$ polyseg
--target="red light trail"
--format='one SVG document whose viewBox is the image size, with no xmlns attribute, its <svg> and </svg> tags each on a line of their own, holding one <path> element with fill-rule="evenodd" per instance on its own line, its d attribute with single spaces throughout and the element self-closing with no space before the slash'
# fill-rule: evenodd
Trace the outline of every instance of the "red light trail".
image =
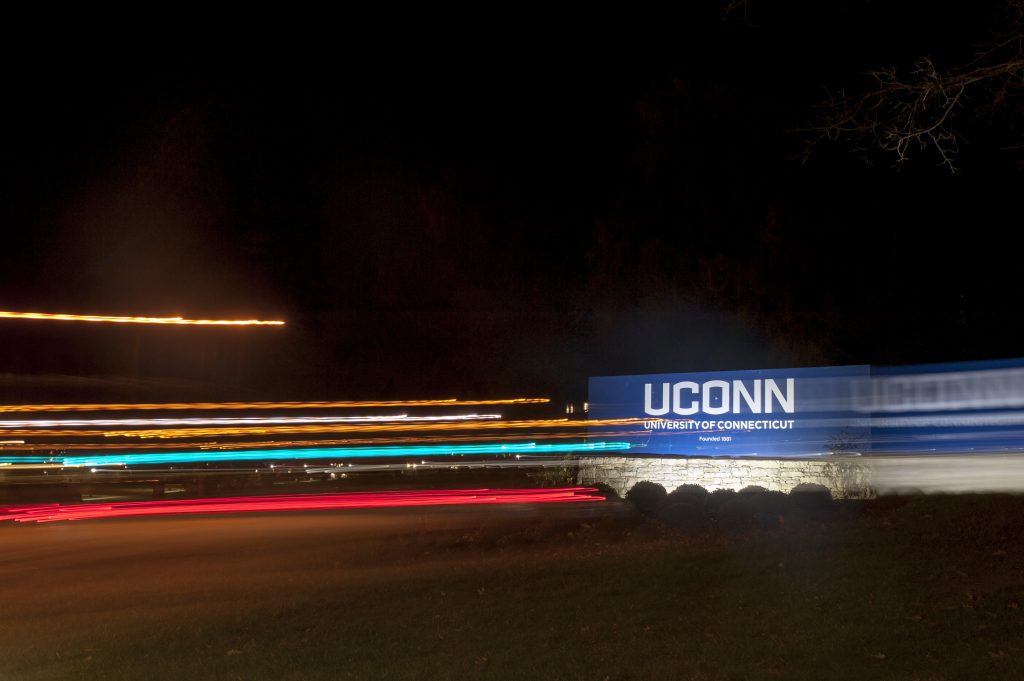
<svg viewBox="0 0 1024 681">
<path fill-rule="evenodd" d="M 362 492 L 331 494 L 212 498 L 184 500 L 129 502 L 106 504 L 41 504 L 0 507 L 0 520 L 12 520 L 18 522 L 45 522 L 127 517 L 260 512 L 303 511 L 405 507 L 414 506 L 543 503 L 566 503 L 604 500 L 596 488 L 567 487 L 556 488 L 441 490 Z"/>
</svg>

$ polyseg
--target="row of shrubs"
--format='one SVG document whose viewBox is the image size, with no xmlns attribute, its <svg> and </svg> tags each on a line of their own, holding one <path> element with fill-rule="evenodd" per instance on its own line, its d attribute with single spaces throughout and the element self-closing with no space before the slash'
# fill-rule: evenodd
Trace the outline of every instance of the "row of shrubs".
<svg viewBox="0 0 1024 681">
<path fill-rule="evenodd" d="M 777 527 L 793 520 L 823 521 L 833 518 L 838 510 L 829 489 L 821 485 L 810 483 L 798 484 L 789 494 L 778 491 L 771 491 L 759 486 L 749 486 L 739 490 L 718 490 L 711 492 L 698 485 L 688 484 L 680 486 L 670 493 L 660 484 L 648 481 L 640 481 L 624 497 L 642 513 L 687 531 L 698 532 L 716 527 L 728 530 Z"/>
</svg>

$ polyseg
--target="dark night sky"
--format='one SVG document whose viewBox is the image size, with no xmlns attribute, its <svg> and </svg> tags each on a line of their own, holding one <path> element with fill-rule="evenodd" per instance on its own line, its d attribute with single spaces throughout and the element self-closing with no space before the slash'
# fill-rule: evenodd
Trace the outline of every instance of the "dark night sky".
<svg viewBox="0 0 1024 681">
<path fill-rule="evenodd" d="M 717 3 L 701 3 L 682 17 L 607 18 L 604 29 L 449 40 L 440 35 L 366 48 L 323 46 L 283 52 L 249 45 L 227 56 L 196 53 L 168 57 L 56 58 L 5 82 L 0 199 L 0 309 L 84 313 L 285 318 L 286 330 L 125 329 L 1 321 L 5 403 L 33 396 L 29 375 L 65 388 L 71 376 L 103 381 L 106 389 L 275 398 L 487 396 L 514 392 L 582 396 L 587 375 L 849 363 L 931 362 L 1021 355 L 1019 254 L 1009 246 L 1019 225 L 1020 168 L 1000 147 L 1000 132 L 970 119 L 960 176 L 950 177 L 929 156 L 901 170 L 865 165 L 838 146 L 824 147 L 806 165 L 790 160 L 824 87 L 858 86 L 866 69 L 929 54 L 954 63 L 985 39 L 994 11 L 942 14 L 927 3 L 907 3 L 900 12 L 868 2 L 847 2 L 823 9 L 812 3 L 750 8 L 749 20 L 719 21 Z"/>
</svg>

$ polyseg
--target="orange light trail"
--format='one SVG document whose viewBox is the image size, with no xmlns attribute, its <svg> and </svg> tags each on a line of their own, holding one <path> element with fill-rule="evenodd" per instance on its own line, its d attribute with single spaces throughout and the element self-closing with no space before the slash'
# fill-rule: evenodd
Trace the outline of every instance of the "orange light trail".
<svg viewBox="0 0 1024 681">
<path fill-rule="evenodd" d="M 517 398 L 482 400 L 462 400 L 451 398 L 434 400 L 353 401 L 277 402 L 205 402 L 183 403 L 128 403 L 40 404 L 0 405 L 0 413 L 33 412 L 123 411 L 182 410 L 238 410 L 346 408 L 383 407 L 524 405 L 529 404 L 545 404 L 551 401 L 547 398 Z"/>
<path fill-rule="evenodd" d="M 581 420 L 556 419 L 491 422 L 472 422 L 417 424 L 327 425 L 224 428 L 189 428 L 122 430 L 15 430 L 5 431 L 5 435 L 18 436 L 118 437 L 159 438 L 164 439 L 196 437 L 240 436 L 279 434 L 325 433 L 363 433 L 386 432 L 488 430 L 543 428 L 561 428 L 630 425 L 643 422 L 638 417 L 625 419 Z"/>
<path fill-rule="evenodd" d="M 233 326 L 283 326 L 286 322 L 278 320 L 222 320 L 200 319 L 187 319 L 180 317 L 150 317 L 128 316 L 84 315 L 57 313 L 23 312 L 0 311 L 0 318 L 54 321 L 67 321 L 169 325 Z"/>
<path fill-rule="evenodd" d="M 190 426 L 218 427 L 222 426 L 251 427 L 308 424 L 423 422 L 450 422 L 474 420 L 500 420 L 500 414 L 468 414 L 417 416 L 405 414 L 387 415 L 339 416 L 301 416 L 239 417 L 217 418 L 206 417 L 174 418 L 83 419 L 42 419 L 0 420 L 0 434 L 16 428 L 111 427 L 129 427 L 144 426 L 164 428 Z"/>
</svg>

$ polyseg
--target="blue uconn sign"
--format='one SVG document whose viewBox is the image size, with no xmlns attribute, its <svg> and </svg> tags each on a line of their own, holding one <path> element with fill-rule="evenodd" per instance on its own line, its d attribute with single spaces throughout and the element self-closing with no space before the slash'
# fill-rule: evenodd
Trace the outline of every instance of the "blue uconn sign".
<svg viewBox="0 0 1024 681">
<path fill-rule="evenodd" d="M 794 457 L 819 455 L 835 451 L 866 451 L 870 446 L 870 418 L 864 407 L 871 402 L 870 368 L 866 365 L 834 367 L 656 375 L 596 377 L 589 379 L 590 419 L 630 420 L 624 425 L 590 427 L 590 434 L 627 439 L 635 449 L 652 454 Z"/>
</svg>

